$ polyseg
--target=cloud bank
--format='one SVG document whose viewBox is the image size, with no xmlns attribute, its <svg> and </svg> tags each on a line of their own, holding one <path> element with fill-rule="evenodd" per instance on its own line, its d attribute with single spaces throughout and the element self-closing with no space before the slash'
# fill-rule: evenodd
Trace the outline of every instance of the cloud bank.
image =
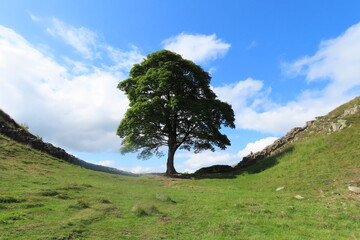
<svg viewBox="0 0 360 240">
<path fill-rule="evenodd" d="M 68 59 L 66 64 L 60 64 L 48 55 L 38 50 L 13 30 L 0 26 L 0 106 L 20 122 L 25 122 L 30 126 L 30 130 L 36 134 L 41 135 L 44 139 L 71 151 L 95 152 L 107 149 L 117 149 L 120 144 L 120 140 L 115 134 L 117 126 L 128 106 L 128 101 L 125 95 L 116 88 L 119 81 L 126 78 L 127 71 L 130 65 L 139 61 L 143 57 L 135 48 L 127 52 L 112 48 L 102 52 L 102 54 L 108 54 L 115 62 L 110 66 L 98 66 L 94 64 L 90 66 L 82 62 L 78 62 Z M 92 49 L 86 46 L 103 46 L 102 42 L 97 44 L 96 35 L 88 30 L 74 28 L 56 21 L 59 26 L 55 25 L 55 29 L 62 28 L 58 34 L 73 40 L 67 42 L 87 57 L 94 56 Z"/>
<path fill-rule="evenodd" d="M 116 129 L 128 107 L 127 97 L 120 91 L 116 87 L 120 80 L 125 79 L 131 67 L 145 58 L 136 46 L 131 45 L 129 50 L 119 49 L 102 42 L 96 33 L 84 27 L 76 27 L 65 23 L 57 19 L 46 20 L 30 15 L 31 19 L 38 24 L 45 24 L 47 33 L 72 48 L 80 56 L 77 60 L 64 56 L 58 60 L 50 53 L 36 47 L 12 29 L 0 25 L 0 106 L 19 122 L 28 124 L 32 132 L 43 137 L 47 141 L 73 152 L 96 152 L 108 150 L 117 150 L 120 145 L 120 140 L 116 134 Z M 194 46 L 201 43 L 206 43 L 207 47 L 201 50 L 200 60 L 207 60 L 217 58 L 226 52 L 230 45 L 223 42 L 214 35 L 196 35 L 192 36 L 180 34 L 176 40 L 185 39 L 185 43 L 191 39 L 196 41 Z M 167 42 L 173 44 L 176 42 L 168 40 Z M 102 164 L 112 164 L 107 161 Z"/>
</svg>

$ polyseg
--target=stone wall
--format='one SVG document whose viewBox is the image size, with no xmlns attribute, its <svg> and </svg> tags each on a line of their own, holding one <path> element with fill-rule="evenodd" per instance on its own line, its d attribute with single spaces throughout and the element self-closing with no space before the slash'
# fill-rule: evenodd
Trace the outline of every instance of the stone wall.
<svg viewBox="0 0 360 240">
<path fill-rule="evenodd" d="M 314 134 L 316 132 L 324 132 L 325 134 L 329 134 L 333 132 L 342 130 L 349 127 L 346 120 L 340 118 L 346 116 L 360 113 L 360 107 L 359 103 L 348 109 L 345 109 L 342 115 L 338 116 L 334 119 L 324 116 L 316 117 L 316 120 L 308 121 L 304 127 L 298 127 L 294 128 L 290 131 L 283 137 L 277 140 L 272 144 L 267 147 L 261 151 L 254 154 L 250 154 L 244 157 L 234 168 L 237 169 L 247 167 L 272 155 L 277 152 L 286 144 L 291 143 L 296 140 L 299 133 L 306 131 L 310 134 Z"/>
<path fill-rule="evenodd" d="M 251 165 L 266 158 L 266 157 L 270 156 L 286 144 L 290 143 L 294 140 L 295 140 L 297 135 L 305 130 L 312 122 L 308 122 L 306 126 L 304 127 L 298 127 L 294 128 L 290 131 L 283 137 L 278 139 L 272 144 L 266 147 L 261 151 L 256 153 L 252 153 L 244 157 L 243 158 L 234 168 L 237 169 L 246 167 Z"/>
<path fill-rule="evenodd" d="M 0 109 L 0 133 L 20 143 L 28 145 L 33 148 L 41 151 L 48 154 L 53 157 L 61 159 L 72 164 L 80 166 L 88 169 L 110 173 L 123 175 L 130 176 L 138 176 L 132 173 L 123 171 L 113 168 L 94 164 L 81 160 L 73 155 L 69 154 L 63 149 L 46 142 L 43 142 L 42 139 L 30 133 L 28 130 L 21 126 L 15 121 L 7 114 Z"/>
</svg>

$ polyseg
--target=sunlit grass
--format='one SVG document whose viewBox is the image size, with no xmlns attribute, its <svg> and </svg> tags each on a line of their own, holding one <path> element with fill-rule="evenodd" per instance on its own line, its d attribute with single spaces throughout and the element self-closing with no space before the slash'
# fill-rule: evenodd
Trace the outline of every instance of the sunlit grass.
<svg viewBox="0 0 360 240">
<path fill-rule="evenodd" d="M 255 165 L 236 172 L 198 177 L 190 175 L 183 179 L 179 178 L 171 179 L 156 175 L 137 177 L 126 177 L 87 170 L 48 156 L 0 135 L 0 239 L 44 239 L 214 239 L 360 239 L 360 195 L 349 191 L 347 185 L 360 186 L 360 122 L 359 115 L 346 117 L 352 127 L 332 134 L 314 134 L 303 139 L 289 146 L 281 152 Z"/>
</svg>

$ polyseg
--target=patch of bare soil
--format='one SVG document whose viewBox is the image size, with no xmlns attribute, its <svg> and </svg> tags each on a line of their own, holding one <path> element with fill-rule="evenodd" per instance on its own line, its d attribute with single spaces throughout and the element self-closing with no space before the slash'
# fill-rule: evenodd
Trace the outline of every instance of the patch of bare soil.
<svg viewBox="0 0 360 240">
<path fill-rule="evenodd" d="M 185 179 L 174 177 L 176 178 L 171 177 L 163 176 L 165 175 L 161 175 L 155 174 L 157 175 L 151 175 L 150 178 L 155 179 L 161 180 L 162 185 L 165 187 L 169 187 L 174 185 L 180 182 L 185 180 Z"/>
</svg>

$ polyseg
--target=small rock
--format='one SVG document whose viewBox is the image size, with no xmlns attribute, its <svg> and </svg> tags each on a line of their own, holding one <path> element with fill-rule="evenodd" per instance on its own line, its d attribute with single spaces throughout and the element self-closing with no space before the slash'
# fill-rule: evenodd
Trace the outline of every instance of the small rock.
<svg viewBox="0 0 360 240">
<path fill-rule="evenodd" d="M 356 105 L 355 103 L 354 107 L 349 109 L 345 110 L 342 116 L 350 115 L 355 114 L 359 112 L 360 112 L 360 105 Z"/>
<path fill-rule="evenodd" d="M 335 132 L 343 129 L 347 126 L 346 124 L 346 120 L 341 119 L 339 120 L 338 121 L 334 123 L 330 123 L 331 127 L 329 130 L 332 132 Z"/>
<path fill-rule="evenodd" d="M 304 197 L 300 195 L 296 195 L 295 197 L 294 195 L 294 198 L 299 199 L 304 199 Z"/>
<path fill-rule="evenodd" d="M 290 209 L 295 209 L 295 206 L 289 206 Z"/>
<path fill-rule="evenodd" d="M 280 191 L 284 189 L 284 187 L 279 187 L 275 190 L 278 191 Z"/>
<path fill-rule="evenodd" d="M 353 192 L 358 193 L 360 193 L 360 188 L 359 187 L 349 186 L 348 185 L 348 189 Z"/>
</svg>

